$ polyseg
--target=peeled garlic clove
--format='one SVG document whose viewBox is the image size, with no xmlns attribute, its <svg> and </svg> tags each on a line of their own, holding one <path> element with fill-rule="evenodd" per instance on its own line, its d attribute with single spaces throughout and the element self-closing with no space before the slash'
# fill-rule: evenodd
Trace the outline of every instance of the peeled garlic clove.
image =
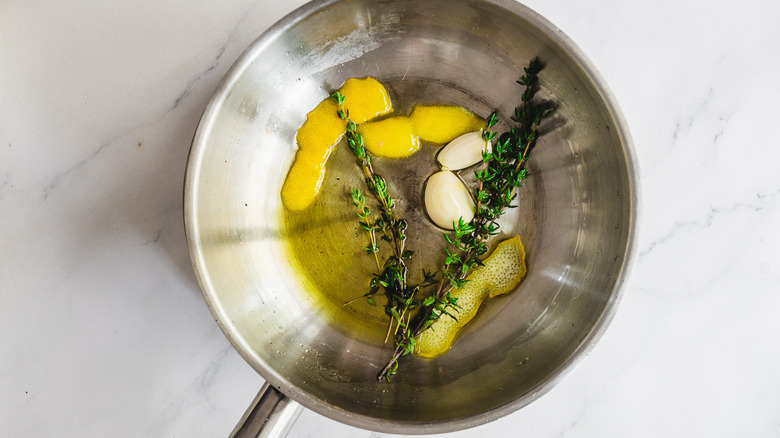
<svg viewBox="0 0 780 438">
<path fill-rule="evenodd" d="M 428 179 L 425 190 L 424 199 L 427 212 L 431 220 L 441 228 L 453 230 L 453 222 L 457 222 L 462 217 L 464 222 L 469 222 L 474 216 L 475 204 L 468 189 L 455 174 L 447 170 L 443 170 L 434 174 Z"/>
<path fill-rule="evenodd" d="M 492 150 L 492 146 L 491 142 L 483 140 L 481 131 L 476 131 L 461 135 L 453 140 L 443 148 L 439 153 L 437 159 L 445 170 L 460 170 L 475 164 L 483 160 L 482 152 Z"/>
</svg>

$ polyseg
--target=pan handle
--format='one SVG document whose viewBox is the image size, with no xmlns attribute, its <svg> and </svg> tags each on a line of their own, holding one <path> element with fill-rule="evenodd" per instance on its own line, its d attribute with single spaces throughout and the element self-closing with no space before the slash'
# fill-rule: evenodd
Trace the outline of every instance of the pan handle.
<svg viewBox="0 0 780 438">
<path fill-rule="evenodd" d="M 257 395 L 231 434 L 229 438 L 281 438 L 285 437 L 302 411 L 304 407 L 288 397 L 266 382 Z"/>
</svg>

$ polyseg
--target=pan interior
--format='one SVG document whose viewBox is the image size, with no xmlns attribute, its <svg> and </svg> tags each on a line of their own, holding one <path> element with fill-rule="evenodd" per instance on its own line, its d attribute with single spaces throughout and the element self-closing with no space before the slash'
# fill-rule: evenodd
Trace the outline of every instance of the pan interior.
<svg viewBox="0 0 780 438">
<path fill-rule="evenodd" d="M 357 426 L 392 432 L 437 432 L 477 425 L 525 405 L 546 389 L 599 334 L 610 314 L 631 255 L 636 197 L 628 137 L 603 88 L 569 42 L 534 13 L 513 2 L 431 0 L 424 2 L 355 1 L 308 5 L 268 31 L 240 59 L 207 109 L 193 143 L 186 184 L 186 224 L 192 255 L 205 298 L 231 342 L 257 371 L 288 395 L 319 413 Z M 347 147 L 338 147 L 330 159 L 325 187 L 314 206 L 300 215 L 285 211 L 278 195 L 296 149 L 294 138 L 308 111 L 350 77 L 374 76 L 388 88 L 398 113 L 416 104 L 452 104 L 464 106 L 483 117 L 497 109 L 505 129 L 522 90 L 515 82 L 533 55 L 544 59 L 541 97 L 557 102 L 556 115 L 542 126 L 543 135 L 529 164 L 533 179 L 519 192 L 518 208 L 502 219 L 503 237 L 520 234 L 526 246 L 529 272 L 516 291 L 488 302 L 446 355 L 430 360 L 408 357 L 390 383 L 376 381 L 375 374 L 388 358 L 391 347 L 382 345 L 386 323 L 381 311 L 360 300 L 347 307 L 342 303 L 364 293 L 374 260 L 362 254 L 363 239 L 347 192 L 363 184 Z M 388 178 L 399 201 L 399 212 L 410 221 L 408 248 L 416 251 L 414 272 L 441 264 L 443 243 L 440 231 L 428 223 L 420 204 L 423 182 L 436 168 L 434 146 L 424 145 L 419 153 L 406 160 L 375 160 L 376 170 Z"/>
</svg>

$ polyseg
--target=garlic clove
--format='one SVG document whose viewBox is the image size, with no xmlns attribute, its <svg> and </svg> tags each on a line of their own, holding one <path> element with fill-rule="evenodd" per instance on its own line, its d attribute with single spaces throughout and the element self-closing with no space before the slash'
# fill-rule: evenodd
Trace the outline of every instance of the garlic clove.
<svg viewBox="0 0 780 438">
<path fill-rule="evenodd" d="M 457 171 L 473 165 L 483 160 L 482 155 L 483 151 L 492 151 L 492 145 L 490 141 L 485 141 L 482 137 L 482 131 L 476 131 L 461 135 L 442 148 L 438 155 L 437 159 L 443 169 Z"/>
<path fill-rule="evenodd" d="M 439 227 L 450 230 L 454 229 L 453 222 L 457 222 L 462 216 L 464 222 L 470 222 L 474 215 L 475 204 L 468 189 L 460 179 L 452 171 L 444 170 L 432 175 L 426 182 L 424 197 L 425 206 L 430 219 Z"/>
</svg>

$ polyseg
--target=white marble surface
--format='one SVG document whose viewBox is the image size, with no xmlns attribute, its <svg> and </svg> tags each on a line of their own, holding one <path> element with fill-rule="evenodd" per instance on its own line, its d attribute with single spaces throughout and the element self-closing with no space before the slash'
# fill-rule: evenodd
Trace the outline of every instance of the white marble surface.
<svg viewBox="0 0 780 438">
<path fill-rule="evenodd" d="M 0 436 L 135 437 L 226 437 L 263 381 L 231 347 L 213 321 L 194 280 L 183 233 L 181 196 L 184 167 L 191 137 L 208 98 L 230 65 L 256 36 L 303 1 L 102 1 L 58 2 L 7 0 L 0 2 L 0 425 Z M 780 437 L 780 148 L 780 80 L 780 3 L 774 0 L 718 1 L 529 0 L 527 4 L 565 31 L 594 62 L 615 92 L 633 132 L 642 173 L 643 210 L 638 264 L 618 314 L 601 342 L 578 368 L 539 401 L 494 423 L 446 436 L 611 437 L 677 436 L 740 437 Z M 291 431 L 293 437 L 388 437 L 346 426 L 306 411 Z"/>
</svg>

